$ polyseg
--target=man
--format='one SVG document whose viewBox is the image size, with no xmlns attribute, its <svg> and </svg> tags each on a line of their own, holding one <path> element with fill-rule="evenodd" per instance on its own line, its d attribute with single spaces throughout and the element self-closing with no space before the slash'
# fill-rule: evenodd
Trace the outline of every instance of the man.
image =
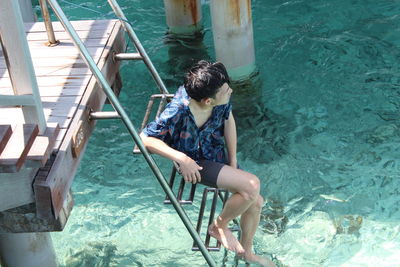
<svg viewBox="0 0 400 267">
<path fill-rule="evenodd" d="M 186 182 L 199 183 L 218 188 L 228 189 L 232 194 L 226 203 L 221 213 L 208 229 L 210 235 L 220 241 L 223 246 L 243 257 L 246 261 L 260 264 L 264 266 L 275 266 L 273 262 L 254 254 L 252 248 L 254 235 L 258 227 L 263 200 L 259 193 L 260 189 L 260 181 L 256 176 L 238 168 L 236 155 L 237 139 L 235 121 L 231 111 L 232 107 L 229 102 L 232 90 L 229 86 L 229 77 L 225 68 L 222 63 L 212 63 L 200 60 L 186 75 L 184 85 L 179 88 L 171 102 L 166 107 L 164 111 L 155 121 L 148 124 L 141 134 L 142 141 L 149 151 L 170 159 L 178 163 L 181 174 Z M 240 242 L 236 239 L 228 227 L 228 222 L 241 215 L 240 223 L 242 234 Z M 227 158 L 225 152 L 225 142 L 228 154 Z"/>
</svg>

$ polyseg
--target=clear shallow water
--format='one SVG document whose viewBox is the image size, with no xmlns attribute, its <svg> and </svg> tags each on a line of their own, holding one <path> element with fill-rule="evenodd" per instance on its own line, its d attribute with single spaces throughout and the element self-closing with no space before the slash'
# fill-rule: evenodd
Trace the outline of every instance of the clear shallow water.
<svg viewBox="0 0 400 267">
<path fill-rule="evenodd" d="M 255 244 L 256 251 L 265 255 L 273 254 L 285 264 L 291 266 L 400 266 L 399 186 L 400 160 L 400 103 L 399 61 L 400 57 L 400 1 L 302 1 L 252 1 L 255 45 L 259 75 L 246 85 L 235 86 L 234 104 L 239 130 L 240 161 L 243 168 L 257 174 L 263 182 L 262 194 L 267 200 Z M 192 240 L 172 208 L 162 204 L 164 194 L 142 159 L 131 154 L 132 141 L 122 125 L 114 122 L 99 122 L 73 185 L 75 206 L 64 232 L 52 234 L 61 266 L 204 266 L 205 262 L 200 253 L 190 252 Z M 205 32 L 203 44 L 165 41 L 165 22 L 163 8 L 159 1 L 120 1 L 128 18 L 133 21 L 138 35 L 164 79 L 170 91 L 175 91 L 187 66 L 201 58 L 214 59 L 207 1 L 203 5 Z M 136 126 L 140 125 L 148 95 L 157 90 L 145 68 L 138 63 L 123 66 L 124 87 L 121 98 Z M 106 3 L 94 1 L 79 1 L 87 7 L 94 9 L 103 15 L 61 2 L 71 20 L 80 19 L 110 18 L 111 12 Z M 190 217 L 196 219 L 198 202 L 187 210 Z M 170 163 L 160 158 L 160 165 L 168 174 Z M 223 252 L 213 254 L 217 262 L 222 263 Z M 228 254 L 227 265 L 233 265 L 233 256 Z"/>
</svg>

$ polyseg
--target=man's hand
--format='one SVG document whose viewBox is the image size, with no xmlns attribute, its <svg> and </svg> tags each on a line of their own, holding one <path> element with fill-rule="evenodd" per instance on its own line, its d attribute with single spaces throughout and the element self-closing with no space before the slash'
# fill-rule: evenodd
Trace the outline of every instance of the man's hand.
<svg viewBox="0 0 400 267">
<path fill-rule="evenodd" d="M 180 172 L 186 182 L 197 183 L 201 181 L 201 176 L 199 172 L 202 168 L 193 160 L 185 154 L 172 148 L 165 143 L 161 140 L 153 137 L 147 137 L 142 132 L 140 136 L 143 142 L 146 147 L 151 153 L 155 153 L 170 159 L 178 163 Z"/>
<path fill-rule="evenodd" d="M 183 159 L 182 159 L 178 162 L 180 169 L 180 173 L 183 177 L 186 182 L 189 182 L 194 184 L 200 182 L 201 180 L 201 176 L 199 172 L 199 171 L 203 169 L 203 168 L 198 165 L 194 160 L 189 157 L 185 155 Z"/>
</svg>

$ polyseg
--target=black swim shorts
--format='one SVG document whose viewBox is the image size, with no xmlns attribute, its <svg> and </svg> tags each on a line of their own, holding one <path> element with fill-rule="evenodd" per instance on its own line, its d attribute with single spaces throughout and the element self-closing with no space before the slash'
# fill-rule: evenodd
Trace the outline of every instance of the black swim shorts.
<svg viewBox="0 0 400 267">
<path fill-rule="evenodd" d="M 200 183 L 210 187 L 214 187 L 217 188 L 217 181 L 220 171 L 225 164 L 220 163 L 211 161 L 209 160 L 200 160 L 198 163 L 199 166 L 203 167 L 203 169 L 199 171 L 201 176 L 201 180 Z"/>
</svg>

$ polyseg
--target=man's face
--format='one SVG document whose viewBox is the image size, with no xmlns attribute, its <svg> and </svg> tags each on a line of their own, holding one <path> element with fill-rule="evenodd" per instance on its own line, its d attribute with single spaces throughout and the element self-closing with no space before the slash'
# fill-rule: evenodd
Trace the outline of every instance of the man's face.
<svg viewBox="0 0 400 267">
<path fill-rule="evenodd" d="M 232 94 L 232 90 L 227 83 L 224 83 L 218 90 L 214 98 L 212 98 L 212 105 L 214 106 L 227 104 L 229 102 L 231 94 Z"/>
</svg>

